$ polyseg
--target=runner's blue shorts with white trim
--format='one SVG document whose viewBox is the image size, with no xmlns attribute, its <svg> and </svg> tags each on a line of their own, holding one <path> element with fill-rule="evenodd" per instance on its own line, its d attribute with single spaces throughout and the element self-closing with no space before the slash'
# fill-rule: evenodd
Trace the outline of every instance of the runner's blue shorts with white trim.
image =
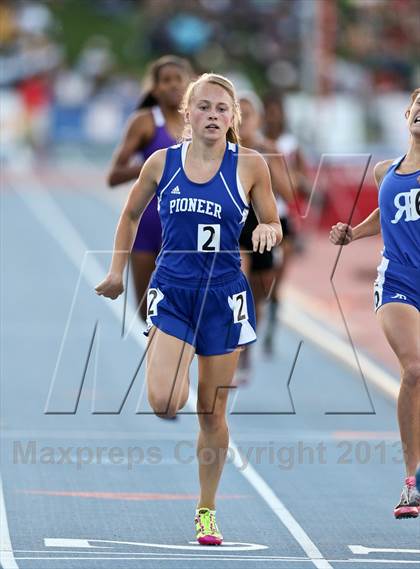
<svg viewBox="0 0 420 569">
<path fill-rule="evenodd" d="M 374 285 L 374 297 L 375 311 L 385 304 L 395 302 L 408 304 L 420 310 L 420 270 L 414 267 L 407 265 L 403 265 L 390 260 L 382 256 L 382 260 L 378 268 L 378 275 Z"/>
<path fill-rule="evenodd" d="M 147 337 L 153 325 L 162 331 L 194 346 L 198 355 L 209 356 L 230 353 L 240 346 L 256 341 L 256 325 L 254 304 L 251 290 L 245 276 L 241 271 L 228 278 L 213 279 L 207 284 L 202 282 L 200 287 L 197 283 L 164 277 L 159 269 L 159 274 L 153 273 L 147 295 L 147 328 L 144 333 Z"/>
</svg>

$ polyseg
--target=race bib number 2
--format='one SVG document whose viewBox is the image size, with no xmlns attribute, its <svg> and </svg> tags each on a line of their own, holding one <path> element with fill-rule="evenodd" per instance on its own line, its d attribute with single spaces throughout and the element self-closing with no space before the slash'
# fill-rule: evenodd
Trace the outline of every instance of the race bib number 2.
<svg viewBox="0 0 420 569">
<path fill-rule="evenodd" d="M 197 245 L 197 250 L 203 252 L 215 252 L 220 251 L 220 224 L 198 224 Z"/>
</svg>

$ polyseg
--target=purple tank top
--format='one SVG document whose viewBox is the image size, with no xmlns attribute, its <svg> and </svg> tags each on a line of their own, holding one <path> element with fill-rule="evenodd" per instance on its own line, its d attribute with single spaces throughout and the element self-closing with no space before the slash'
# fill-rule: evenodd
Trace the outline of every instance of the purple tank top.
<svg viewBox="0 0 420 569">
<path fill-rule="evenodd" d="M 156 151 L 173 145 L 177 142 L 168 132 L 165 125 L 165 120 L 160 107 L 156 106 L 151 109 L 155 125 L 155 133 L 151 141 L 146 146 L 141 149 L 141 154 L 145 160 Z"/>
<path fill-rule="evenodd" d="M 159 215 L 157 209 L 157 198 L 155 195 L 142 215 L 133 247 L 133 251 L 142 251 L 155 253 L 157 255 L 160 251 L 162 239 L 161 234 L 161 225 Z M 139 152 L 143 158 L 145 160 L 156 151 L 176 144 L 176 140 L 170 135 L 166 129 L 164 116 L 159 106 L 151 108 L 155 125 L 155 133 L 151 141 Z"/>
</svg>

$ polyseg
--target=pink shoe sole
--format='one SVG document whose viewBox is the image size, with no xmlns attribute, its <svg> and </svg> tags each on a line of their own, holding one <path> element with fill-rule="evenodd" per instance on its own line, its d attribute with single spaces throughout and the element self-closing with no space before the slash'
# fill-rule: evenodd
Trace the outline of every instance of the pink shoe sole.
<svg viewBox="0 0 420 569">
<path fill-rule="evenodd" d="M 394 515 L 396 519 L 413 518 L 417 518 L 419 515 L 419 508 L 415 506 L 401 506 L 403 507 L 396 508 L 394 511 Z"/>
<path fill-rule="evenodd" d="M 206 535 L 197 539 L 198 542 L 202 545 L 221 545 L 223 540 L 210 535 Z"/>
</svg>

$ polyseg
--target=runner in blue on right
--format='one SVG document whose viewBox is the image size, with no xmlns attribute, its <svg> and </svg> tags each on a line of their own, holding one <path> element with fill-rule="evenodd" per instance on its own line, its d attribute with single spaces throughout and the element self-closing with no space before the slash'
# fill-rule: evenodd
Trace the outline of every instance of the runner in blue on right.
<svg viewBox="0 0 420 569">
<path fill-rule="evenodd" d="M 420 510 L 420 491 L 416 487 L 416 467 L 420 465 L 420 87 L 412 93 L 406 116 L 410 137 L 410 144 L 407 154 L 394 160 L 387 160 L 376 165 L 374 171 L 375 179 L 379 189 L 379 206 L 361 223 L 354 228 L 344 223 L 338 223 L 331 228 L 330 241 L 336 245 L 346 245 L 354 240 L 382 233 L 384 245 L 383 254 L 374 288 L 375 309 L 388 342 L 399 360 L 401 371 L 401 385 L 398 400 L 398 418 L 406 468 L 406 477 L 400 501 L 394 509 L 396 519 L 418 517 Z"/>
</svg>

